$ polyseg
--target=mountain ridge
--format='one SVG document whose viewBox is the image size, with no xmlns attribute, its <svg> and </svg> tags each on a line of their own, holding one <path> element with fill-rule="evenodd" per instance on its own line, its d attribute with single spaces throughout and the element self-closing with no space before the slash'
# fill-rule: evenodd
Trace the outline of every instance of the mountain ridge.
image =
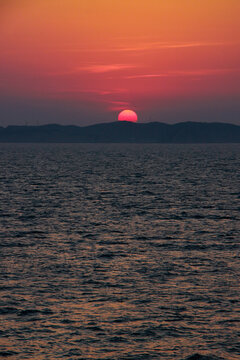
<svg viewBox="0 0 240 360">
<path fill-rule="evenodd" d="M 140 123 L 134 123 L 122 121 L 108 123 L 100 123 L 84 126 L 55 124 L 37 125 L 10 125 L 6 127 L 0 127 L 0 142 L 36 142 L 97 143 L 163 143 L 240 143 L 240 125 L 217 122 L 194 122 L 192 121 L 169 124 L 160 122 Z"/>
</svg>

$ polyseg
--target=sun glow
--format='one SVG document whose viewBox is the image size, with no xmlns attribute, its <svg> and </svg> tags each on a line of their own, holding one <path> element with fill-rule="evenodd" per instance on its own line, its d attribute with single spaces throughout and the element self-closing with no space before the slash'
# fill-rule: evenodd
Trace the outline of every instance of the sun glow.
<svg viewBox="0 0 240 360">
<path fill-rule="evenodd" d="M 136 113 L 137 112 L 135 112 L 131 110 L 124 110 L 120 112 L 118 116 L 118 121 L 127 121 L 136 123 L 138 119 L 138 117 Z"/>
</svg>

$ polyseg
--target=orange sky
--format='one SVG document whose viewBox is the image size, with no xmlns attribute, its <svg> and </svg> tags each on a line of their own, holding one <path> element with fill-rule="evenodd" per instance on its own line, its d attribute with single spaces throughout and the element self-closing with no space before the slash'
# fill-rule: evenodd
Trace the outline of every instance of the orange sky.
<svg viewBox="0 0 240 360">
<path fill-rule="evenodd" d="M 180 120 L 225 121 L 238 123 L 240 111 L 239 103 L 240 85 L 240 0 L 140 0 L 136 1 L 124 0 L 20 0 L 0 0 L 0 105 L 5 123 L 37 122 L 44 123 L 54 122 L 82 124 L 116 120 L 116 112 L 126 108 L 134 109 L 138 114 L 140 121 L 157 121 L 176 122 Z"/>
</svg>

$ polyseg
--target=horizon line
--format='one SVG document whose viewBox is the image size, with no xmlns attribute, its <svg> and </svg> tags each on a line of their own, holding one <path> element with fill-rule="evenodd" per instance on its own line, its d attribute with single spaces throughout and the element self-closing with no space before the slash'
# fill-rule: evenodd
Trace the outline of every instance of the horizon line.
<svg viewBox="0 0 240 360">
<path fill-rule="evenodd" d="M 55 123 L 37 124 L 28 124 L 30 123 L 22 124 L 11 124 L 4 126 L 0 125 L 0 128 L 6 129 L 9 127 L 35 127 L 35 128 L 39 127 L 50 126 L 71 127 L 83 127 L 81 128 L 99 125 L 117 124 L 119 123 L 124 124 L 129 123 L 137 126 L 138 125 L 157 124 L 155 123 L 162 124 L 172 126 L 179 124 L 185 124 L 189 123 L 194 124 L 218 124 L 231 125 L 240 127 L 240 124 L 237 124 L 220 121 L 183 121 L 172 123 L 170 123 L 159 121 L 137 122 L 125 121 L 120 121 L 118 120 L 114 121 L 97 123 L 86 125 L 66 124 Z"/>
</svg>

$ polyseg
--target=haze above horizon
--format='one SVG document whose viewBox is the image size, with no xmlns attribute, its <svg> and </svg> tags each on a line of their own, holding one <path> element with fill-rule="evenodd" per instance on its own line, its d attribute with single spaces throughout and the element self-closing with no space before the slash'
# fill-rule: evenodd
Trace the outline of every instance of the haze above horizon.
<svg viewBox="0 0 240 360">
<path fill-rule="evenodd" d="M 156 121 L 170 123 L 186 121 L 221 122 L 240 124 L 240 49 L 239 0 L 203 0 L 199 2 L 172 0 L 161 2 L 155 0 L 132 2 L 125 0 L 120 1 L 100 0 L 91 1 L 63 0 L 34 1 L 26 0 L 20 3 L 14 0 L 0 2 L 0 44 L 1 48 L 0 67 L 0 126 L 15 124 L 44 124 L 48 123 L 73 124 L 82 126 L 104 122 L 111 122 L 117 120 L 117 115 L 121 110 L 130 109 L 137 112 L 140 122 Z"/>
</svg>

